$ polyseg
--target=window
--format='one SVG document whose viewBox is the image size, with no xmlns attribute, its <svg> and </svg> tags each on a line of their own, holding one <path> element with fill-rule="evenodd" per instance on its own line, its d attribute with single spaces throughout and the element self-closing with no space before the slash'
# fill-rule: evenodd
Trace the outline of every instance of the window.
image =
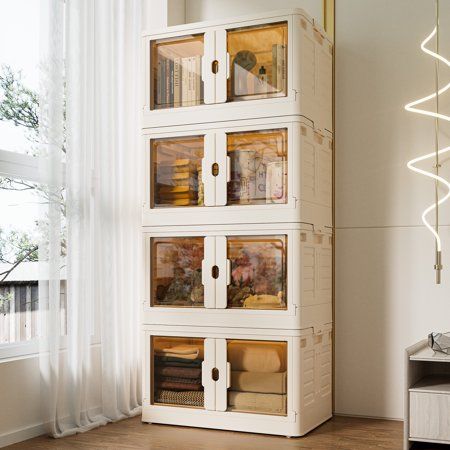
<svg viewBox="0 0 450 450">
<path fill-rule="evenodd" d="M 38 90 L 39 68 L 39 2 L 32 0 L 9 0 L 2 5 L 4 14 L 0 16 L 0 220 L 0 359 L 17 357 L 37 352 L 39 331 L 39 280 L 38 259 L 38 245 L 46 220 L 42 221 L 40 205 L 46 202 L 45 183 L 39 176 L 38 154 L 39 150 L 38 129 L 38 115 L 39 105 Z M 61 334 L 65 335 L 65 282 L 61 284 L 62 315 L 61 320 Z"/>
</svg>

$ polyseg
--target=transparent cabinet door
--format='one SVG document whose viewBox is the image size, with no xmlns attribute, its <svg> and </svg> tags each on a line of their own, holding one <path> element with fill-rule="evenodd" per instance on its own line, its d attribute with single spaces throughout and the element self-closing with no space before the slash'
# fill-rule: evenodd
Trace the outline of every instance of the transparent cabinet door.
<svg viewBox="0 0 450 450">
<path fill-rule="evenodd" d="M 204 257 L 204 237 L 152 237 L 150 243 L 151 273 L 151 306 L 180 307 L 204 307 L 204 287 L 202 283 L 202 261 Z"/>
<path fill-rule="evenodd" d="M 205 404 L 204 389 L 202 382 L 202 364 L 204 360 L 204 339 L 200 338 L 176 337 L 153 336 L 151 344 L 152 357 L 151 392 L 151 403 L 157 405 L 197 408 L 203 408 Z"/>
<path fill-rule="evenodd" d="M 204 198 L 204 189 L 202 181 L 202 160 L 204 153 L 204 136 L 190 136 L 186 137 L 151 139 L 150 146 L 151 195 L 151 208 L 187 206 L 203 206 Z"/>
<path fill-rule="evenodd" d="M 287 343 L 275 341 L 227 340 L 227 360 L 230 365 L 230 386 L 227 393 L 227 410 L 231 411 L 277 415 L 287 415 Z"/>
<path fill-rule="evenodd" d="M 227 50 L 230 60 L 230 76 L 228 81 L 227 94 L 228 101 L 235 101 L 282 96 L 286 96 L 287 86 L 287 55 L 288 27 L 286 22 L 227 30 Z"/>
<path fill-rule="evenodd" d="M 273 130 L 253 131 L 227 134 L 227 154 L 230 166 L 230 178 L 227 191 L 227 205 L 257 205 L 287 202 L 287 129 L 273 129 Z"/>
<path fill-rule="evenodd" d="M 169 108 L 199 105 L 204 103 L 204 85 L 201 75 L 201 62 L 204 51 L 204 34 L 198 34 L 181 37 L 157 40 L 151 42 L 151 109 Z"/>
<path fill-rule="evenodd" d="M 230 282 L 227 288 L 227 308 L 238 308 L 272 310 L 287 310 L 287 235 L 268 235 L 266 236 L 227 236 L 227 256 L 231 264 Z"/>
</svg>

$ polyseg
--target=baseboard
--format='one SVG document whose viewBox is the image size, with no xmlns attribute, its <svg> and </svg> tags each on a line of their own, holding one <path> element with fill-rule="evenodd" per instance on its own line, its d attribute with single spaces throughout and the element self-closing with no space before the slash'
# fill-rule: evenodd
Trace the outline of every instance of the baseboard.
<svg viewBox="0 0 450 450">
<path fill-rule="evenodd" d="M 43 424 L 38 424 L 19 429 L 6 433 L 0 435 L 0 448 L 30 439 L 45 434 L 45 424 L 41 423 Z"/>
<path fill-rule="evenodd" d="M 366 419 L 383 420 L 400 421 L 404 421 L 404 419 L 400 418 L 389 417 L 385 416 L 386 417 L 376 416 L 363 415 L 351 414 L 347 414 L 334 412 L 333 415 L 334 416 L 347 417 L 352 418 L 362 418 Z"/>
<path fill-rule="evenodd" d="M 46 434 L 47 430 L 47 423 L 42 423 L 33 425 L 2 434 L 0 434 L 0 448 L 40 436 Z M 90 414 L 96 415 L 101 413 L 101 406 L 94 408 L 90 409 Z"/>
</svg>

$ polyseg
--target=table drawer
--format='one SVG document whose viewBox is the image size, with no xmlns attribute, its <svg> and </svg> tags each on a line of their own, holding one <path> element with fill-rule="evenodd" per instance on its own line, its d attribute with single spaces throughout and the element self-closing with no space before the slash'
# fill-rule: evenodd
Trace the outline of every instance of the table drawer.
<svg viewBox="0 0 450 450">
<path fill-rule="evenodd" d="M 444 441 L 450 441 L 450 394 L 443 394 L 423 392 L 410 392 L 410 438 Z"/>
</svg>

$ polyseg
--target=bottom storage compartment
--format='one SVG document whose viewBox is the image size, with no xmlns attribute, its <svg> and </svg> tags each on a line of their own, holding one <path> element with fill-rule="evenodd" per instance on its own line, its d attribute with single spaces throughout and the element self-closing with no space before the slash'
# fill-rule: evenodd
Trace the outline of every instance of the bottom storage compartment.
<svg viewBox="0 0 450 450">
<path fill-rule="evenodd" d="M 144 326 L 144 380 L 143 421 L 161 423 L 294 436 L 301 436 L 331 417 L 331 324 L 319 330 L 270 330 L 241 330 L 225 328 L 218 330 L 201 327 Z"/>
</svg>

